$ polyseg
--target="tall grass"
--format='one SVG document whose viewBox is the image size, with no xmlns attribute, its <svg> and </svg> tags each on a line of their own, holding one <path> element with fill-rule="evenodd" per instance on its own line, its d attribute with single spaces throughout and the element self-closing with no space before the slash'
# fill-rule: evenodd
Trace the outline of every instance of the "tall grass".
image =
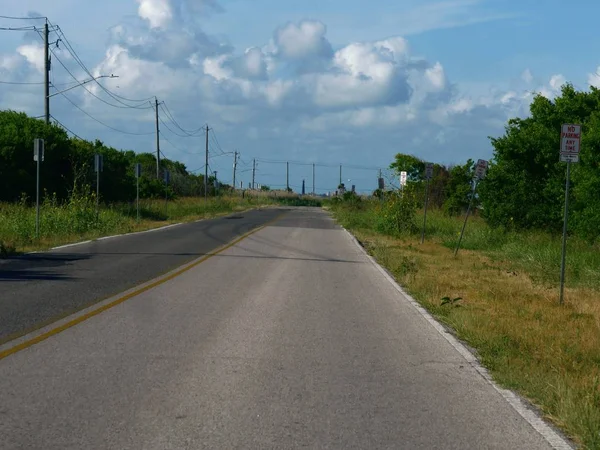
<svg viewBox="0 0 600 450">
<path fill-rule="evenodd" d="M 140 200 L 140 221 L 137 220 L 136 202 L 107 205 L 102 205 L 98 211 L 93 197 L 72 197 L 67 203 L 58 203 L 53 197 L 46 197 L 40 208 L 40 237 L 36 238 L 36 210 L 24 201 L 14 204 L 0 203 L 0 257 L 14 252 L 48 248 L 50 246 L 108 235 L 138 231 L 180 221 L 212 217 L 221 214 L 263 205 L 275 204 L 282 200 L 264 196 L 237 196 L 210 198 L 205 202 L 204 198 L 184 198 L 170 201 L 160 200 Z"/>
<path fill-rule="evenodd" d="M 561 255 L 562 236 L 542 231 L 507 231 L 501 228 L 491 228 L 480 216 L 470 216 L 461 245 L 462 250 L 483 252 L 487 256 L 496 261 L 510 261 L 515 270 L 524 270 L 536 281 L 548 287 L 556 286 L 559 282 Z M 583 239 L 570 236 L 567 243 L 566 276 L 568 286 L 600 289 L 600 248 L 598 244 L 592 245 Z M 364 201 L 359 208 L 345 206 L 333 207 L 338 220 L 348 228 L 367 231 L 381 232 L 380 201 Z M 456 247 L 465 216 L 452 217 L 439 210 L 428 210 L 426 237 L 450 249 Z M 415 219 L 415 228 L 419 231 L 414 233 L 382 233 L 394 237 L 419 239 L 422 227 L 423 211 L 419 211 Z"/>
</svg>

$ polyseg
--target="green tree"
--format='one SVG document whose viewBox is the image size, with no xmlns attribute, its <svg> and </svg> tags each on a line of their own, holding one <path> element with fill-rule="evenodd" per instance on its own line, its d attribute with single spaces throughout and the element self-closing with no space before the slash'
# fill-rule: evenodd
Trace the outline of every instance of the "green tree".
<svg viewBox="0 0 600 450">
<path fill-rule="evenodd" d="M 390 164 L 390 168 L 394 170 L 398 176 L 399 176 L 402 171 L 407 171 L 407 181 L 420 181 L 424 179 L 425 162 L 415 156 L 399 153 L 395 155 L 395 161 Z"/>
<path fill-rule="evenodd" d="M 531 116 L 524 119 L 510 119 L 503 136 L 491 139 L 494 150 L 494 157 L 487 177 L 480 190 L 485 217 L 491 225 L 513 228 L 537 228 L 559 232 L 562 228 L 565 185 L 566 164 L 559 161 L 560 131 L 562 123 L 582 123 L 582 142 L 580 163 L 572 165 L 572 206 L 570 210 L 573 229 L 592 239 L 600 233 L 600 214 L 597 197 L 600 173 L 599 169 L 600 137 L 596 131 L 599 124 L 598 114 L 600 110 L 600 91 L 592 87 L 589 92 L 578 92 L 569 83 L 561 87 L 561 95 L 552 101 L 540 95 L 536 96 L 530 108 Z"/>
<path fill-rule="evenodd" d="M 450 215 L 459 215 L 466 211 L 472 195 L 472 190 L 475 165 L 473 160 L 469 159 L 465 165 L 457 165 L 449 169 L 449 176 L 446 189 L 446 198 L 443 205 L 444 211 Z"/>
</svg>

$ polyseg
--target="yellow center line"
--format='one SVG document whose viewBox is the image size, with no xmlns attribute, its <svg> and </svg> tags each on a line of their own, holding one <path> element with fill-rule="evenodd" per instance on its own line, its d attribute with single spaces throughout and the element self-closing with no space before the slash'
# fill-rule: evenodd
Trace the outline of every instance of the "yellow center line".
<svg viewBox="0 0 600 450">
<path fill-rule="evenodd" d="M 163 284 L 196 267 L 211 258 L 234 246 L 243 240 L 274 223 L 282 217 L 285 213 L 283 213 L 259 227 L 246 233 L 229 243 L 208 254 L 180 269 L 168 275 L 145 286 L 141 287 L 98 308 L 73 319 L 46 332 L 0 352 L 0 360 L 18 352 L 33 346 L 47 339 L 79 324 L 101 313 L 143 293 Z"/>
</svg>

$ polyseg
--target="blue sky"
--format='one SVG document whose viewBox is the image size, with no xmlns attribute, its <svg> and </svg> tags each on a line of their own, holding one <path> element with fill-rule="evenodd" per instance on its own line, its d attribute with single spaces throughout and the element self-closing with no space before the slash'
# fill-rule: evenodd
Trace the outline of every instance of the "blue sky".
<svg viewBox="0 0 600 450">
<path fill-rule="evenodd" d="M 249 162 L 258 157 L 257 183 L 276 185 L 285 184 L 285 164 L 265 161 L 299 161 L 308 165 L 291 164 L 291 185 L 299 188 L 304 177 L 312 190 L 312 162 L 317 163 L 317 190 L 322 193 L 336 188 L 340 164 L 344 165 L 344 181 L 366 191 L 376 188 L 377 168 L 386 169 L 396 152 L 412 153 L 424 159 L 444 163 L 460 163 L 469 158 L 490 158 L 493 152 L 487 137 L 500 135 L 508 118 L 527 115 L 532 90 L 552 98 L 566 80 L 581 89 L 600 84 L 600 77 L 593 76 L 600 65 L 600 35 L 593 33 L 600 3 L 580 0 L 571 2 L 520 0 L 403 0 L 399 1 L 309 0 L 284 2 L 277 0 L 108 0 L 98 2 L 67 0 L 5 0 L 0 15 L 15 16 L 43 15 L 60 27 L 77 54 L 94 75 L 116 73 L 120 79 L 101 80 L 101 84 L 117 95 L 138 100 L 158 96 L 167 106 L 177 124 L 161 109 L 161 148 L 166 156 L 184 162 L 190 170 L 203 167 L 203 135 L 189 136 L 176 125 L 191 131 L 208 122 L 218 139 L 211 139 L 210 168 L 226 181 L 231 181 L 233 150 L 243 154 L 238 180 L 250 181 Z M 154 151 L 153 112 L 145 102 L 119 102 L 93 83 L 85 87 L 111 107 L 80 87 L 52 98 L 52 117 L 85 139 L 99 138 L 113 147 L 143 151 Z M 41 82 L 41 42 L 35 33 L 0 31 L 0 81 Z M 33 116 L 43 115 L 43 94 L 39 85 L 0 85 L 0 108 L 22 110 Z M 53 51 L 79 81 L 90 78 L 63 45 Z M 55 59 L 51 78 L 59 86 L 74 79 Z M 41 21 L 0 20 L 0 27 L 40 25 Z M 110 127 L 140 136 L 117 132 L 85 116 L 75 105 Z"/>
</svg>

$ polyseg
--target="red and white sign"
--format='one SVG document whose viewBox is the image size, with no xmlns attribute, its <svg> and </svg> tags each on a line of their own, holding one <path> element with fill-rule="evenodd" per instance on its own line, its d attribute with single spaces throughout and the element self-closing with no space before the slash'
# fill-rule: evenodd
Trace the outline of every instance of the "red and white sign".
<svg viewBox="0 0 600 450">
<path fill-rule="evenodd" d="M 477 163 L 475 174 L 475 176 L 478 180 L 482 180 L 486 175 L 488 167 L 488 162 L 485 160 L 479 159 Z"/>
<path fill-rule="evenodd" d="M 562 124 L 561 138 L 560 159 L 561 162 L 579 162 L 579 158 L 581 138 L 581 125 L 571 124 Z"/>
</svg>

